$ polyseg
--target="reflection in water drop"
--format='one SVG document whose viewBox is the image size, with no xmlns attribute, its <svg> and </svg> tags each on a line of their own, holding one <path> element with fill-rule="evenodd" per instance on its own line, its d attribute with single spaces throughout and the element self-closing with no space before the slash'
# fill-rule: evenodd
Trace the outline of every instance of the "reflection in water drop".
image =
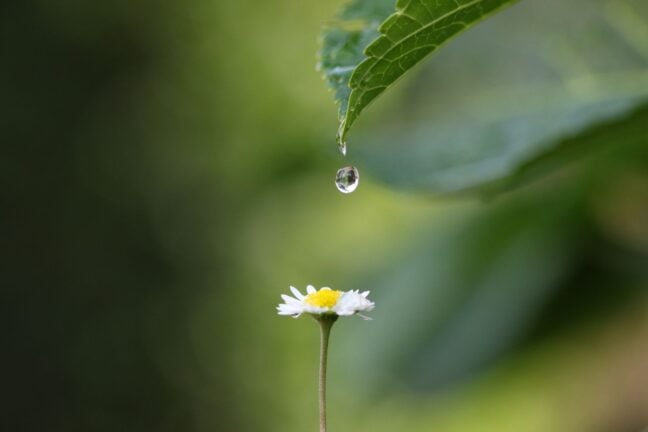
<svg viewBox="0 0 648 432">
<path fill-rule="evenodd" d="M 343 193 L 347 194 L 353 192 L 357 188 L 359 181 L 359 174 L 356 168 L 352 166 L 348 166 L 342 168 L 337 171 L 335 184 L 338 190 Z"/>
</svg>

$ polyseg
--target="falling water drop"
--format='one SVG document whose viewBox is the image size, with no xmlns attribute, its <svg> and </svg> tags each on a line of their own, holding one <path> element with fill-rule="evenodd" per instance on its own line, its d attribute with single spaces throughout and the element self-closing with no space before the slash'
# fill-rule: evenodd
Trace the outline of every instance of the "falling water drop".
<svg viewBox="0 0 648 432">
<path fill-rule="evenodd" d="M 358 171 L 355 167 L 351 166 L 347 166 L 342 168 L 337 171 L 335 183 L 338 190 L 343 193 L 347 194 L 353 192 L 357 188 L 359 181 L 359 175 Z"/>
</svg>

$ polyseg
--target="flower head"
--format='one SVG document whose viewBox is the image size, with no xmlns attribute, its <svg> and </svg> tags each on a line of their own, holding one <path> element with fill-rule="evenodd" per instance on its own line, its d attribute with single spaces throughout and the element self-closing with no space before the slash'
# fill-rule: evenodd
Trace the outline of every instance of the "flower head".
<svg viewBox="0 0 648 432">
<path fill-rule="evenodd" d="M 369 291 L 360 293 L 358 290 L 344 291 L 333 290 L 327 286 L 317 290 L 311 285 L 307 285 L 307 295 L 303 295 L 299 290 L 294 287 L 290 287 L 293 297 L 286 295 L 281 296 L 285 303 L 282 303 L 277 306 L 278 314 L 292 316 L 296 318 L 305 313 L 313 315 L 329 315 L 348 316 L 356 314 L 366 319 L 370 319 L 360 314 L 360 312 L 366 312 L 370 311 L 374 308 L 375 304 L 367 298 Z"/>
</svg>

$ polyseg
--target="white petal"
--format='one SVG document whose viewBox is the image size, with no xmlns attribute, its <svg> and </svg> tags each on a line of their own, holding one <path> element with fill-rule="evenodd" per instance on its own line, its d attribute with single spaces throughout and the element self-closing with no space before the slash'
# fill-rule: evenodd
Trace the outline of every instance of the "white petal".
<svg viewBox="0 0 648 432">
<path fill-rule="evenodd" d="M 306 296 L 302 295 L 300 291 L 294 287 L 290 285 L 290 289 L 294 296 L 299 300 L 303 300 L 305 297 Z"/>
<path fill-rule="evenodd" d="M 353 315 L 358 312 L 364 312 L 372 310 L 375 304 L 367 299 L 364 294 L 360 294 L 358 290 L 350 290 L 352 291 L 345 292 L 333 309 L 338 315 L 343 316 Z"/>
<path fill-rule="evenodd" d="M 350 309 L 344 309 L 336 311 L 337 315 L 342 316 L 350 316 L 354 314 L 355 312 L 354 310 Z"/>
<path fill-rule="evenodd" d="M 308 285 L 307 288 L 307 292 L 308 294 L 312 294 L 316 292 L 317 291 L 314 286 L 310 285 Z"/>
<path fill-rule="evenodd" d="M 284 304 L 280 304 L 277 308 L 280 314 L 289 314 L 298 313 L 304 311 L 300 308 L 298 308 L 290 306 Z"/>
<path fill-rule="evenodd" d="M 330 311 L 326 308 L 323 308 L 308 304 L 304 304 L 303 306 L 305 312 L 313 314 L 320 314 Z"/>
<path fill-rule="evenodd" d="M 277 313 L 280 315 L 288 316 L 292 316 L 300 314 L 301 313 L 297 311 L 287 310 L 279 310 Z"/>
<path fill-rule="evenodd" d="M 287 295 L 283 294 L 282 293 L 281 297 L 284 301 L 284 302 L 288 303 L 297 301 L 296 299 Z"/>
</svg>

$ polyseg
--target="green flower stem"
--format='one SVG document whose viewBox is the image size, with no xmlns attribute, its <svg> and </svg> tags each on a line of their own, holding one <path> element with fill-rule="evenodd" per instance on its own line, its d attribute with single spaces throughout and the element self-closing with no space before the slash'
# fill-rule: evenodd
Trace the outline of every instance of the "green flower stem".
<svg viewBox="0 0 648 432">
<path fill-rule="evenodd" d="M 331 314 L 332 315 L 322 315 L 317 318 L 320 326 L 320 354 L 319 377 L 319 385 L 318 389 L 319 403 L 319 414 L 320 432 L 327 432 L 326 419 L 326 385 L 327 365 L 328 349 L 330 332 L 333 324 L 339 316 Z"/>
</svg>

